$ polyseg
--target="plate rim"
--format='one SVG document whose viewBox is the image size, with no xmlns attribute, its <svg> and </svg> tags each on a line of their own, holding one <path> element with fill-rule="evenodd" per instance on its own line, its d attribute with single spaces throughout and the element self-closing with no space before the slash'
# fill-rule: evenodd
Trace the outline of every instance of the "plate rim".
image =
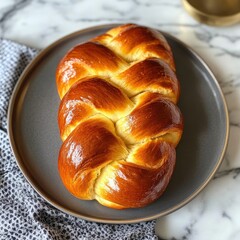
<svg viewBox="0 0 240 240">
<path fill-rule="evenodd" d="M 111 23 L 107 24 L 103 24 L 85 28 L 75 31 L 60 38 L 49 45 L 40 51 L 32 60 L 26 67 L 20 76 L 15 85 L 9 102 L 7 116 L 7 130 L 11 148 L 16 162 L 18 166 L 25 178 L 34 190 L 47 202 L 54 207 L 63 212 L 73 216 L 79 218 L 89 221 L 101 223 L 114 224 L 127 224 L 136 223 L 153 220 L 158 218 L 169 214 L 179 209 L 191 201 L 207 186 L 210 181 L 214 176 L 216 172 L 219 168 L 223 160 L 227 147 L 229 139 L 229 117 L 227 105 L 225 97 L 219 84 L 215 76 L 210 68 L 204 60 L 193 49 L 183 42 L 170 34 L 163 31 L 157 28 L 154 28 L 166 36 L 172 39 L 192 53 L 197 59 L 201 63 L 211 76 L 212 80 L 213 80 L 220 95 L 223 104 L 224 112 L 226 120 L 226 135 L 223 148 L 222 148 L 220 156 L 213 169 L 203 183 L 189 196 L 185 199 L 176 205 L 160 213 L 157 213 L 151 216 L 131 219 L 132 220 L 124 220 L 108 219 L 88 216 L 83 214 L 77 213 L 63 206 L 56 201 L 51 198 L 32 178 L 26 167 L 24 166 L 23 161 L 18 151 L 16 142 L 14 138 L 13 129 L 13 119 L 14 109 L 16 102 L 16 98 L 22 85 L 26 79 L 26 77 L 39 60 L 40 60 L 49 52 L 55 47 L 61 43 L 78 35 L 84 34 L 86 32 L 90 32 L 104 28 L 112 28 L 120 25 L 124 23 Z"/>
</svg>

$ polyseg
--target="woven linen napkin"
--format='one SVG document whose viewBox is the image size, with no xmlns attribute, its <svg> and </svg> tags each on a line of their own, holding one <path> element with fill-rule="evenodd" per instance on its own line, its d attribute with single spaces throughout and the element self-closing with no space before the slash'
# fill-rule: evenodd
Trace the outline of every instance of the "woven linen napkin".
<svg viewBox="0 0 240 240">
<path fill-rule="evenodd" d="M 30 48 L 8 40 L 0 39 L 0 239 L 60 239 L 78 239 L 82 240 L 101 239 L 122 239 L 126 240 L 135 239 L 158 239 L 154 231 L 155 221 L 144 222 L 138 224 L 114 225 L 89 222 L 66 214 L 54 208 L 38 195 L 24 178 L 17 165 L 11 150 L 7 132 L 7 111 L 10 97 L 14 87 L 20 75 L 26 66 L 37 54 L 38 50 Z"/>
</svg>

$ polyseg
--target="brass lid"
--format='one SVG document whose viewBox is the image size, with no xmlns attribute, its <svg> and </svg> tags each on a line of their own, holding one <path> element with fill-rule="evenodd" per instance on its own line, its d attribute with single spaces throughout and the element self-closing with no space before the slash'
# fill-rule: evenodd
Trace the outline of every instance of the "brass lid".
<svg viewBox="0 0 240 240">
<path fill-rule="evenodd" d="M 188 13 L 198 21 L 209 25 L 220 26 L 225 26 L 233 24 L 240 22 L 240 0 L 182 0 L 184 8 L 188 11 Z"/>
</svg>

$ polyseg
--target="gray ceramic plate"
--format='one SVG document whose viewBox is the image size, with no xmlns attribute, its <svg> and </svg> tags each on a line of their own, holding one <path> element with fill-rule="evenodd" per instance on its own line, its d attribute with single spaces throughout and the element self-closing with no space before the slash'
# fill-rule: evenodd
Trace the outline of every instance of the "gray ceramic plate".
<svg viewBox="0 0 240 240">
<path fill-rule="evenodd" d="M 109 223 L 131 223 L 150 220 L 167 214 L 179 208 L 191 200 L 203 189 L 213 176 L 220 164 L 224 154 L 228 137 L 228 115 L 224 97 L 214 76 L 200 57 L 181 42 L 168 34 L 164 34 L 172 48 L 177 68 L 177 75 L 181 84 L 181 94 L 179 106 L 183 113 L 185 125 L 183 137 L 177 149 L 177 164 L 171 181 L 164 195 L 154 203 L 142 209 L 114 210 L 102 206 L 95 201 L 82 201 L 72 196 L 64 187 L 59 177 L 57 165 L 58 153 L 61 143 L 58 129 L 57 118 L 59 99 L 55 84 L 55 72 L 58 62 L 69 49 L 77 44 L 104 32 L 115 25 L 105 25 L 91 28 L 74 33 L 59 40 L 41 52 L 26 69 L 20 78 L 16 86 L 10 103 L 8 117 L 8 128 L 11 145 L 19 167 L 29 182 L 38 193 L 51 204 L 62 211 L 87 220 Z"/>
</svg>

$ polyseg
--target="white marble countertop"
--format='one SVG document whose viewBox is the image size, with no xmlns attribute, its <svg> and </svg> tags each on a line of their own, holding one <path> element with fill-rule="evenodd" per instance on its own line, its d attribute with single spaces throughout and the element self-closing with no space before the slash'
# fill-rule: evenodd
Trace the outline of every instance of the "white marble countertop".
<svg viewBox="0 0 240 240">
<path fill-rule="evenodd" d="M 133 22 L 158 28 L 175 36 L 193 48 L 207 63 L 215 74 L 221 86 L 226 98 L 229 110 L 230 122 L 230 136 L 229 143 L 224 161 L 216 176 L 204 190 L 191 202 L 179 210 L 157 221 L 156 230 L 161 239 L 184 239 L 203 240 L 207 239 L 216 240 L 240 240 L 240 192 L 239 188 L 240 182 L 240 24 L 230 27 L 218 28 L 202 25 L 191 18 L 184 10 L 179 0 L 151 0 L 113 0 L 109 1 L 99 0 L 92 1 L 86 0 L 34 0 L 9 0 L 0 2 L 0 36 L 12 40 L 37 48 L 43 48 L 62 36 L 77 30 L 91 26 L 107 23 L 118 23 Z"/>
</svg>

